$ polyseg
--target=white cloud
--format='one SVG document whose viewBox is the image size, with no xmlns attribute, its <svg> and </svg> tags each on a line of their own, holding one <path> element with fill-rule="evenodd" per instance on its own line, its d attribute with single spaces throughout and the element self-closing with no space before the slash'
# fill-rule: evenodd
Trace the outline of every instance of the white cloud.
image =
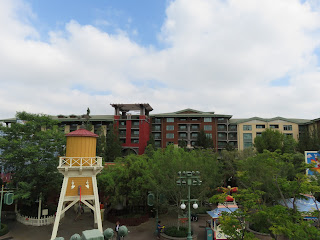
<svg viewBox="0 0 320 240">
<path fill-rule="evenodd" d="M 298 0 L 230 0 L 226 1 L 214 0 L 181 0 L 171 1 L 166 11 L 166 17 L 159 32 L 159 39 L 167 46 L 163 49 L 142 46 L 130 39 L 129 34 L 121 29 L 114 35 L 90 25 L 80 25 L 76 20 L 66 23 L 63 31 L 51 31 L 49 41 L 44 43 L 39 38 L 39 33 L 27 19 L 37 17 L 30 6 L 21 0 L 2 0 L 0 4 L 0 82 L 0 117 L 12 117 L 16 111 L 24 110 L 52 114 L 84 113 L 89 106 L 93 114 L 113 114 L 110 103 L 121 103 L 148 102 L 154 108 L 154 112 L 167 112 L 179 110 L 187 107 L 224 114 L 230 114 L 236 117 L 273 117 L 277 116 L 303 118 L 318 118 L 317 94 L 320 90 L 318 56 L 313 52 L 319 47 L 320 9 L 314 0 L 302 3 Z M 273 86 L 272 81 L 289 76 L 289 86 Z M 95 24 L 109 24 L 102 18 Z M 101 91 L 109 94 L 101 95 Z M 134 23 L 131 18 L 130 25 Z"/>
</svg>

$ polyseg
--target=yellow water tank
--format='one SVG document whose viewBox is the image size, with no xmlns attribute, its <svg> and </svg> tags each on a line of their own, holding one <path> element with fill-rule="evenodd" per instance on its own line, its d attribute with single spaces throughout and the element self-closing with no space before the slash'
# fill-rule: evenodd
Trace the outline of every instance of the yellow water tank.
<svg viewBox="0 0 320 240">
<path fill-rule="evenodd" d="M 91 158 L 95 158 L 96 156 L 96 144 L 98 135 L 91 132 L 85 129 L 79 129 L 77 130 L 66 134 L 67 139 L 66 146 L 66 157 L 69 158 L 73 158 L 74 162 L 73 166 L 76 166 L 80 159 L 81 158 L 83 162 L 83 166 L 89 165 L 90 159 Z"/>
</svg>

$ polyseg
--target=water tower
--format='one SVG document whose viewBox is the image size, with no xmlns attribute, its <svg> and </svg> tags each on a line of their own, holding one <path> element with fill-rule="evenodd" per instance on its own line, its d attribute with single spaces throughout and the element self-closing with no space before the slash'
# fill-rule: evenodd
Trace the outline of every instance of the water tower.
<svg viewBox="0 0 320 240">
<path fill-rule="evenodd" d="M 98 229 L 101 233 L 103 232 L 102 225 L 97 184 L 96 175 L 103 169 L 102 162 L 102 158 L 96 156 L 96 144 L 98 135 L 84 129 L 80 129 L 66 134 L 67 139 L 66 150 L 66 156 L 59 158 L 59 166 L 57 167 L 60 173 L 64 175 L 57 211 L 52 233 L 51 240 L 55 239 L 57 234 L 61 215 L 65 213 L 69 209 L 76 204 L 82 203 L 91 209 L 94 213 L 94 222 L 97 223 Z"/>
</svg>

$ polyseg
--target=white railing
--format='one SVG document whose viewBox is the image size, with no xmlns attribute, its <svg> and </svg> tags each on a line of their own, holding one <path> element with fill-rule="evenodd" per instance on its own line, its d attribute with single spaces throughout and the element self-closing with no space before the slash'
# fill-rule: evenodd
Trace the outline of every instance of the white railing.
<svg viewBox="0 0 320 240">
<path fill-rule="evenodd" d="M 18 212 L 17 214 L 17 221 L 25 225 L 37 226 L 41 226 L 53 224 L 55 220 L 55 216 L 54 215 L 50 216 L 45 216 L 39 219 L 36 217 L 29 217 L 21 215 Z"/>
<path fill-rule="evenodd" d="M 59 167 L 102 167 L 102 157 L 60 157 L 59 160 Z"/>
</svg>

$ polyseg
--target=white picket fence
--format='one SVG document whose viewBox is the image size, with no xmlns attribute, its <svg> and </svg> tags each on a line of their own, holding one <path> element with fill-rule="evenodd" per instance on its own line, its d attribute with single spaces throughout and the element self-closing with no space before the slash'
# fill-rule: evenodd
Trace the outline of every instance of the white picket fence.
<svg viewBox="0 0 320 240">
<path fill-rule="evenodd" d="M 37 226 L 41 226 L 53 224 L 55 220 L 55 216 L 54 215 L 50 216 L 45 216 L 39 219 L 36 217 L 29 217 L 21 215 L 18 212 L 17 214 L 17 221 L 25 225 Z"/>
</svg>

